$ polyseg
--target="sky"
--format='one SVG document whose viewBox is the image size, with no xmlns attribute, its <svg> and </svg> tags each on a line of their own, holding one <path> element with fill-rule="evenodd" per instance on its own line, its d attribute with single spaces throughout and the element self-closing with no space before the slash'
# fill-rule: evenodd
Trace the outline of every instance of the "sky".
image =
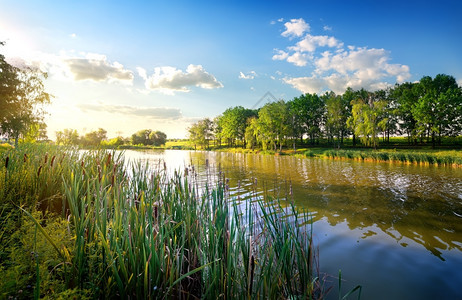
<svg viewBox="0 0 462 300">
<path fill-rule="evenodd" d="M 252 108 L 262 106 L 273 97 L 287 101 L 306 93 L 321 94 L 329 90 L 342 95 L 346 88 L 374 90 L 390 87 L 397 83 L 417 81 L 424 76 L 453 75 L 462 86 L 462 0 L 418 1 L 354 1 L 150 1 L 64 1 L 0 0 L 0 41 L 7 42 L 0 50 L 11 64 L 37 67 L 48 74 L 45 84 L 46 90 L 54 96 L 45 116 L 49 139 L 55 139 L 55 132 L 67 128 L 77 129 L 80 135 L 102 128 L 107 130 L 109 138 L 121 135 L 126 137 L 143 128 L 164 131 L 168 138 L 186 138 L 189 125 L 205 117 L 214 118 L 233 106 Z"/>
</svg>

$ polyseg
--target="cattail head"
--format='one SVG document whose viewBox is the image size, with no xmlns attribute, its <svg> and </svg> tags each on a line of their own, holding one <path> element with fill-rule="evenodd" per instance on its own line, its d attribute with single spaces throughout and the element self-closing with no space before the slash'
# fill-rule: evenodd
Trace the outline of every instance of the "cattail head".
<svg viewBox="0 0 462 300">
<path fill-rule="evenodd" d="M 48 153 L 46 153 L 45 156 L 44 162 L 46 165 L 48 157 Z"/>
<path fill-rule="evenodd" d="M 111 180 L 111 186 L 114 186 L 115 177 L 113 173 Z"/>
<path fill-rule="evenodd" d="M 9 158 L 7 155 L 5 162 L 5 167 L 7 170 L 9 162 Z"/>
<path fill-rule="evenodd" d="M 102 178 L 101 171 L 101 167 L 98 163 L 97 167 L 98 173 L 98 177 L 100 183 Z"/>
<path fill-rule="evenodd" d="M 156 220 L 158 217 L 158 206 L 155 206 L 154 209 L 154 216 Z"/>
<path fill-rule="evenodd" d="M 106 163 L 106 167 L 107 166 L 110 164 L 112 155 L 111 154 L 110 152 L 107 157 Z"/>
<path fill-rule="evenodd" d="M 25 152 L 24 157 L 23 161 L 24 160 L 25 163 L 27 160 L 27 155 Z"/>
<path fill-rule="evenodd" d="M 37 173 L 37 176 L 41 176 L 40 175 L 42 169 L 42 166 L 40 166 Z"/>
<path fill-rule="evenodd" d="M 56 156 L 53 156 L 50 163 L 50 166 L 53 167 L 54 160 L 56 159 Z"/>
</svg>

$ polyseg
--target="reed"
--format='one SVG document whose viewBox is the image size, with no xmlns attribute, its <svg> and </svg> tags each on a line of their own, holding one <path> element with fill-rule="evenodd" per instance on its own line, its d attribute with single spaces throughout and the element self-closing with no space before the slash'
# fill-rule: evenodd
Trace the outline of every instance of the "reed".
<svg viewBox="0 0 462 300">
<path fill-rule="evenodd" d="M 293 203 L 256 197 L 248 201 L 238 201 L 228 197 L 226 179 L 220 175 L 199 190 L 194 169 L 168 177 L 165 167 L 153 168 L 149 164 L 140 162 L 126 163 L 120 153 L 100 151 L 80 152 L 76 150 L 34 146 L 19 148 L 0 154 L 5 163 L 0 173 L 2 216 L 11 221 L 12 207 L 21 207 L 22 219 L 32 220 L 35 227 L 34 244 L 40 243 L 40 239 L 51 245 L 60 261 L 54 267 L 34 265 L 37 275 L 35 279 L 35 297 L 43 297 L 49 290 L 42 288 L 50 282 L 39 282 L 46 279 L 60 282 L 61 290 L 55 290 L 56 296 L 76 295 L 80 297 L 103 298 L 141 298 L 145 299 L 174 298 L 232 299 L 237 298 L 322 298 L 325 294 L 324 283 L 319 279 L 311 236 L 311 219 L 309 213 L 296 208 Z M 68 238 L 58 240 L 51 231 L 54 218 L 69 232 Z M 45 222 L 37 218 L 36 210 L 53 210 L 59 214 Z M 43 276 L 44 270 L 54 274 L 59 271 L 60 276 Z M 45 262 L 46 253 L 39 253 Z M 0 295 L 12 295 L 1 290 Z"/>
<path fill-rule="evenodd" d="M 308 157 L 317 156 L 332 159 L 350 159 L 363 161 L 365 160 L 383 162 L 395 162 L 411 164 L 430 165 L 449 166 L 462 167 L 462 157 L 461 153 L 456 151 L 436 152 L 414 152 L 406 151 L 400 152 L 391 150 L 387 151 L 383 150 L 339 150 L 329 149 L 320 152 L 315 155 L 314 156 L 312 151 L 307 151 L 304 156 Z"/>
</svg>

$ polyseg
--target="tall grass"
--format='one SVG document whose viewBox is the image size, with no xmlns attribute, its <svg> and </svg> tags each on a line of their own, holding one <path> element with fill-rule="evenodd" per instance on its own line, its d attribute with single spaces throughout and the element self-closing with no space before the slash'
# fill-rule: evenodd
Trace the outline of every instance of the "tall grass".
<svg viewBox="0 0 462 300">
<path fill-rule="evenodd" d="M 319 154 L 320 157 L 324 157 L 332 159 L 350 159 L 366 161 L 368 160 L 373 161 L 384 161 L 404 163 L 412 164 L 429 165 L 449 166 L 462 167 L 462 154 L 457 151 L 427 152 L 394 151 L 392 150 L 387 151 L 381 150 L 377 151 L 371 150 L 338 150 L 328 149 Z M 308 157 L 313 155 L 310 151 L 305 155 Z"/>
<path fill-rule="evenodd" d="M 193 298 L 216 299 L 249 298 L 322 298 L 327 290 L 318 276 L 311 236 L 311 220 L 308 213 L 295 208 L 294 204 L 284 205 L 278 201 L 256 198 L 252 201 L 238 202 L 229 198 L 225 179 L 220 176 L 217 184 L 198 190 L 194 172 L 167 176 L 166 169 L 154 169 L 140 162 L 126 164 L 120 155 L 104 151 L 80 152 L 70 149 L 62 152 L 55 148 L 30 148 L 24 147 L 0 154 L 4 164 L 1 170 L 0 203 L 10 205 L 2 211 L 2 219 L 10 220 L 13 207 L 21 207 L 25 217 L 34 220 L 37 232 L 33 239 L 42 239 L 53 246 L 61 261 L 48 271 L 54 274 L 59 270 L 60 276 L 46 277 L 50 280 L 61 280 L 63 288 L 54 292 L 61 295 L 89 296 L 93 298 Z M 57 240 L 50 231 L 53 219 L 39 220 L 34 211 L 38 209 L 53 209 L 59 213 L 59 223 L 65 222 L 71 238 L 67 240 Z M 41 277 L 38 272 L 35 278 L 36 296 L 43 296 L 51 291 L 40 288 Z M 1 290 L 3 296 L 12 295 Z M 36 262 L 33 267 L 40 269 Z"/>
</svg>

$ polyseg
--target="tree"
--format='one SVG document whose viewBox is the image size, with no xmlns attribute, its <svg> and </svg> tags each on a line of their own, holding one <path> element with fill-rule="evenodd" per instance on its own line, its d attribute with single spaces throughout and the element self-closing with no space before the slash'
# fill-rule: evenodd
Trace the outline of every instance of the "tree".
<svg viewBox="0 0 462 300">
<path fill-rule="evenodd" d="M 307 134 L 310 140 L 310 144 L 314 144 L 316 140 L 321 134 L 321 128 L 323 124 L 323 120 L 325 111 L 325 104 L 322 98 L 321 98 L 316 94 L 311 94 L 307 93 L 297 97 L 296 97 L 290 102 L 290 106 L 295 115 L 298 116 L 297 123 L 300 122 L 303 134 Z"/>
<path fill-rule="evenodd" d="M 268 103 L 260 109 L 258 116 L 259 131 L 260 135 L 260 139 L 262 143 L 262 147 L 266 150 L 267 146 L 271 145 L 275 152 L 277 149 L 277 144 L 279 144 L 279 150 L 282 151 L 282 146 L 287 138 L 290 134 L 290 123 L 287 104 L 282 100 L 279 101 Z"/>
<path fill-rule="evenodd" d="M 76 129 L 65 129 L 62 131 L 57 131 L 56 134 L 56 144 L 60 145 L 61 144 L 68 146 L 69 145 L 77 145 L 79 142 L 79 135 Z"/>
<path fill-rule="evenodd" d="M 86 134 L 85 135 L 82 139 L 82 143 L 86 146 L 99 146 L 103 140 L 107 140 L 107 135 L 106 137 L 107 131 L 102 128 L 100 128 L 96 131 L 93 131 Z"/>
<path fill-rule="evenodd" d="M 222 140 L 222 135 L 223 130 L 221 121 L 222 115 L 215 117 L 212 123 L 212 131 L 214 138 L 215 142 L 215 146 L 221 146 Z"/>
<path fill-rule="evenodd" d="M 150 141 L 151 141 L 154 146 L 160 146 L 165 144 L 167 139 L 167 135 L 164 133 L 160 131 L 154 131 L 156 132 L 151 132 L 151 134 L 149 136 Z"/>
<path fill-rule="evenodd" d="M 131 136 L 131 143 L 134 145 L 151 145 L 152 143 L 150 137 L 152 133 L 152 130 L 150 129 L 144 129 L 138 131 Z"/>
<path fill-rule="evenodd" d="M 247 125 L 245 135 L 246 144 L 246 148 L 254 150 L 254 149 L 259 141 L 260 140 L 259 135 L 260 130 L 259 127 L 258 118 L 256 117 L 251 117 L 247 119 Z"/>
<path fill-rule="evenodd" d="M 247 118 L 257 115 L 256 111 L 250 109 L 246 109 L 241 106 L 236 107 L 228 108 L 223 114 L 220 118 L 219 125 L 222 130 L 222 138 L 226 139 L 229 145 L 234 145 L 235 140 L 241 140 L 245 146 L 245 131 L 247 124 Z"/>
<path fill-rule="evenodd" d="M 408 138 L 408 143 L 411 144 L 412 142 L 417 143 L 417 121 L 414 116 L 413 111 L 415 106 L 418 101 L 418 83 L 413 83 L 408 82 L 400 84 L 396 84 L 390 93 L 390 97 L 396 102 L 396 108 L 395 112 L 398 120 L 400 131 L 405 132 Z"/>
<path fill-rule="evenodd" d="M 205 118 L 191 125 L 192 126 L 188 128 L 189 137 L 189 139 L 194 145 L 195 150 L 199 144 L 202 148 L 208 148 L 209 146 L 209 141 L 213 138 L 212 127 L 212 122 L 209 118 Z"/>
<path fill-rule="evenodd" d="M 347 133 L 347 129 L 346 122 L 348 118 L 348 105 L 345 100 L 347 98 L 335 94 L 333 91 L 322 96 L 323 100 L 326 105 L 326 131 L 331 138 L 335 147 L 335 142 L 334 138 L 337 138 L 337 146 L 339 149 L 343 142 L 343 138 Z"/>
<path fill-rule="evenodd" d="M 352 129 L 355 134 L 360 137 L 362 143 L 366 146 L 377 148 L 378 144 L 378 134 L 384 130 L 385 130 L 388 119 L 387 120 L 385 112 L 388 103 L 384 100 L 379 98 L 383 93 L 379 91 L 374 93 L 367 92 L 366 97 L 357 99 L 352 101 L 352 114 L 347 121 L 348 126 Z"/>
<path fill-rule="evenodd" d="M 446 135 L 454 135 L 459 134 L 462 127 L 461 115 L 462 109 L 462 90 L 458 85 L 454 77 L 442 74 L 438 74 L 434 79 L 428 76 L 423 77 L 417 86 L 418 101 L 412 108 L 412 113 L 417 123 L 416 130 L 419 135 L 431 137 L 432 146 L 435 147 L 436 141 L 441 142 L 441 136 Z"/>
<path fill-rule="evenodd" d="M 36 69 L 24 67 L 20 69 L 11 65 L 6 61 L 4 56 L 0 54 L 0 133 L 14 139 L 16 146 L 21 135 L 25 135 L 33 124 L 36 124 L 42 120 L 44 112 L 39 105 L 46 104 L 50 102 L 51 95 L 46 92 L 42 80 L 47 78 L 47 74 Z M 0 41 L 0 46 L 5 44 Z"/>
</svg>

